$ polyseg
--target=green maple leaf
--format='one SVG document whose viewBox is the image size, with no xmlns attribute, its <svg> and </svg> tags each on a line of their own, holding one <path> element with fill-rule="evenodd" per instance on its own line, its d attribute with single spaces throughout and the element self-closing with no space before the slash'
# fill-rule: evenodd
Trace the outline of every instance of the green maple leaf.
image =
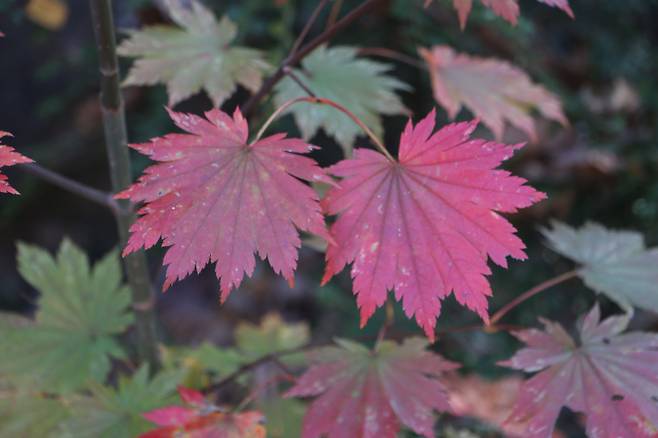
<svg viewBox="0 0 658 438">
<path fill-rule="evenodd" d="M 27 393 L 17 389 L 0 385 L 0 437 L 55 437 L 59 438 L 63 436 L 60 426 L 69 414 L 68 409 L 59 400 L 36 394 Z"/>
<path fill-rule="evenodd" d="M 150 410 L 177 403 L 176 388 L 182 377 L 182 371 L 162 371 L 150 379 L 147 365 L 142 367 L 131 377 L 120 377 L 117 388 L 94 384 L 90 385 L 90 395 L 77 395 L 70 399 L 71 417 L 63 426 L 73 436 L 80 438 L 97 438 L 134 437 L 154 427 L 141 415 Z"/>
<path fill-rule="evenodd" d="M 386 74 L 392 67 L 391 65 L 357 57 L 357 47 L 335 47 L 329 48 L 321 46 L 303 60 L 301 70 L 293 70 L 294 74 L 318 97 L 329 99 L 342 105 L 352 112 L 380 137 L 383 132 L 381 115 L 406 114 L 408 111 L 395 91 L 409 90 L 410 86 Z M 333 108 L 307 103 L 299 103 L 290 108 L 304 139 L 308 140 L 321 128 L 328 134 L 334 137 L 343 148 L 347 155 L 351 155 L 352 147 L 357 136 L 362 134 L 361 130 L 349 117 Z M 275 102 L 278 107 L 290 99 L 306 96 L 306 91 L 295 81 L 286 76 L 276 87 Z"/>
<path fill-rule="evenodd" d="M 20 243 L 18 247 L 18 268 L 24 279 L 41 293 L 35 320 L 17 324 L 6 318 L 2 320 L 1 329 L 0 348 L 3 353 L 3 359 L 0 363 L 0 372 L 11 383 L 54 392 L 67 393 L 80 388 L 92 380 L 103 382 L 110 368 L 110 357 L 123 357 L 124 353 L 113 335 L 123 332 L 132 321 L 132 316 L 129 312 L 130 296 L 128 289 L 121 284 L 121 270 L 118 254 L 112 251 L 92 268 L 85 254 L 70 241 L 63 240 L 56 258 L 40 248 Z"/>
<path fill-rule="evenodd" d="M 627 311 L 635 306 L 658 313 L 658 248 L 646 248 L 643 237 L 640 233 L 623 230 L 610 230 L 598 224 L 588 223 L 578 229 L 573 228 L 558 222 L 553 222 L 553 229 L 542 230 L 548 241 L 549 246 L 557 252 L 579 264 L 578 274 L 589 288 L 605 294 Z"/>
<path fill-rule="evenodd" d="M 118 48 L 118 53 L 123 56 L 137 58 L 123 85 L 152 85 L 158 83 L 166 83 L 169 97 L 169 104 L 173 105 L 204 89 L 211 98 L 215 106 L 219 107 L 236 89 L 238 84 L 253 92 L 259 88 L 262 82 L 263 73 L 270 67 L 263 59 L 260 51 L 245 47 L 230 45 L 237 33 L 237 26 L 228 18 L 223 16 L 219 22 L 212 13 L 198 2 L 192 0 L 190 8 L 185 8 L 180 0 L 165 0 L 171 19 L 181 27 L 157 25 L 148 27 L 139 31 L 129 31 L 129 37 Z"/>
</svg>

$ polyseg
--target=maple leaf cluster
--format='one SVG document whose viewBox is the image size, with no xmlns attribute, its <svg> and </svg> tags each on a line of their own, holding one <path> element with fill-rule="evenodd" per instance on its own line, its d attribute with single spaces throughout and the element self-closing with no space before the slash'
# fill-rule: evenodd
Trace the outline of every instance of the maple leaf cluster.
<svg viewBox="0 0 658 438">
<path fill-rule="evenodd" d="M 315 234 L 329 242 L 324 283 L 350 263 L 363 324 L 385 302 L 388 290 L 393 290 L 408 316 L 414 317 L 432 340 L 441 301 L 453 293 L 458 301 L 487 320 L 487 298 L 491 293 L 487 257 L 505 268 L 507 256 L 524 259 L 523 245 L 512 225 L 499 214 L 514 212 L 544 198 L 543 194 L 525 185 L 525 180 L 496 168 L 523 144 L 509 145 L 471 138 L 477 122 L 451 124 L 435 132 L 435 111 L 414 126 L 410 121 L 401 136 L 398 161 L 370 149 L 357 149 L 353 157 L 324 170 L 305 154 L 314 148 L 304 141 L 279 134 L 248 143 L 248 124 L 238 109 L 232 117 L 215 108 L 203 117 L 169 111 L 173 120 L 186 134 L 170 134 L 132 147 L 160 163 L 147 168 L 139 181 L 116 197 L 145 203 L 135 224 L 124 254 L 154 245 L 160 238 L 168 249 L 164 259 L 167 269 L 165 288 L 212 261 L 221 284 L 222 301 L 255 267 L 255 253 L 268 261 L 275 271 L 292 283 L 301 241 L 298 230 Z M 324 182 L 333 186 L 321 202 L 313 189 L 303 182 Z M 338 216 L 328 232 L 325 226 L 323 213 Z M 340 178 L 336 183 L 327 174 Z"/>
<path fill-rule="evenodd" d="M 655 333 L 637 332 L 624 333 L 630 319 L 629 313 L 601 320 L 600 308 L 596 304 L 580 323 L 577 340 L 570 336 L 560 324 L 542 319 L 545 329 L 527 329 L 512 333 L 527 345 L 500 365 L 536 374 L 525 382 L 516 377 L 489 383 L 477 377 L 445 376 L 459 366 L 425 349 L 428 343 L 418 338 L 407 339 L 401 344 L 386 340 L 373 350 L 346 340 L 337 340 L 337 346 L 320 349 L 309 355 L 311 366 L 285 395 L 297 397 L 316 397 L 305 414 L 302 438 L 376 437 L 395 438 L 402 423 L 423 437 L 435 437 L 433 411 L 476 417 L 500 427 L 512 437 L 551 438 L 562 406 L 586 415 L 585 427 L 589 437 L 610 438 L 655 438 L 658 434 L 658 338 Z"/>
</svg>

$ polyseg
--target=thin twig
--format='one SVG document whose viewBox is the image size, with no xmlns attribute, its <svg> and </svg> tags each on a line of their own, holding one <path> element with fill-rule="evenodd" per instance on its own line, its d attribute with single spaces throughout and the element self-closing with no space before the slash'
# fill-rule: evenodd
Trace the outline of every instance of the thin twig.
<svg viewBox="0 0 658 438">
<path fill-rule="evenodd" d="M 221 389 L 228 384 L 235 380 L 242 375 L 256 368 L 261 365 L 278 359 L 285 356 L 301 352 L 312 348 L 316 348 L 317 346 L 308 344 L 303 346 L 271 353 L 244 364 L 232 373 L 218 381 L 202 389 L 202 392 L 207 395 L 217 391 Z"/>
<path fill-rule="evenodd" d="M 265 121 L 252 143 L 254 143 L 260 139 L 269 126 L 277 117 L 291 106 L 298 103 L 303 102 L 326 105 L 334 108 L 342 112 L 357 124 L 366 134 L 380 151 L 383 154 L 392 162 L 396 161 L 393 157 L 387 150 L 381 140 L 376 136 L 372 130 L 365 125 L 358 117 L 345 107 L 329 99 L 307 96 L 309 97 L 301 97 L 289 100 L 285 102 L 273 112 L 271 116 Z"/>
<path fill-rule="evenodd" d="M 284 373 L 280 373 L 276 374 L 266 381 L 251 390 L 247 395 L 231 412 L 239 412 L 243 410 L 248 405 L 258 398 L 260 393 L 268 389 L 272 386 L 282 381 L 293 383 L 297 380 L 294 375 Z"/>
<path fill-rule="evenodd" d="M 94 202 L 108 208 L 116 214 L 120 209 L 118 202 L 113 198 L 111 193 L 104 192 L 71 179 L 51 170 L 45 168 L 35 163 L 29 163 L 17 167 L 24 171 L 56 186 L 90 201 Z"/>
<path fill-rule="evenodd" d="M 343 4 L 343 0 L 335 0 L 335 1 L 330 11 L 330 12 L 329 16 L 327 20 L 326 29 L 327 29 L 334 25 L 337 19 Z"/>
<path fill-rule="evenodd" d="M 436 337 L 450 334 L 463 333 L 477 331 L 482 331 L 486 333 L 495 333 L 502 330 L 506 331 L 515 330 L 520 330 L 526 327 L 521 326 L 508 324 L 492 325 L 484 325 L 480 323 L 476 324 L 472 324 L 464 326 L 450 327 L 443 329 L 435 331 Z"/>
<path fill-rule="evenodd" d="M 489 325 L 494 327 L 499 320 L 513 309 L 522 303 L 543 291 L 568 280 L 576 277 L 578 274 L 578 270 L 573 270 L 552 278 L 541 283 L 526 291 L 504 306 L 491 317 Z"/>
<path fill-rule="evenodd" d="M 288 66 L 294 66 L 317 47 L 331 39 L 337 33 L 368 12 L 374 5 L 383 0 L 365 0 L 362 4 L 354 9 L 344 17 L 304 46 L 303 46 L 292 56 L 286 58 L 275 72 L 264 82 L 260 88 L 245 104 L 242 109 L 244 114 L 250 114 L 253 110 L 258 102 L 268 95 L 273 88 L 285 75 L 284 69 Z"/>
<path fill-rule="evenodd" d="M 317 97 L 315 93 L 305 84 L 293 70 L 291 67 L 287 66 L 284 69 L 285 74 L 289 77 L 296 83 L 311 97 Z"/>
<path fill-rule="evenodd" d="M 387 48 L 373 47 L 366 48 L 361 48 L 358 53 L 363 56 L 374 56 L 386 58 L 398 61 L 412 66 L 419 69 L 424 70 L 428 70 L 427 65 L 420 60 L 400 52 L 395 51 Z"/>
<path fill-rule="evenodd" d="M 320 0 L 320 1 L 312 13 L 305 25 L 302 31 L 297 38 L 293 44 L 288 56 L 289 57 L 293 56 L 297 52 L 299 48 L 310 31 L 313 25 L 317 19 L 320 13 L 328 2 L 330 0 Z"/>
</svg>

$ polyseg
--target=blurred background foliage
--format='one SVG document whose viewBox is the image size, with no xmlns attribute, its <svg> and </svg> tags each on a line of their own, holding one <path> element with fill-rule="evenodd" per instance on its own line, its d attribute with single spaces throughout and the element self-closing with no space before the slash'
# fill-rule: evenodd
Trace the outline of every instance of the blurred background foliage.
<svg viewBox="0 0 658 438">
<path fill-rule="evenodd" d="M 560 96 L 571 125 L 567 128 L 539 120 L 539 139 L 506 165 L 548 194 L 550 199 L 511 217 L 527 245 L 529 261 L 511 263 L 509 271 L 494 268 L 491 308 L 496 310 L 529 287 L 571 268 L 571 263 L 544 247 L 538 228 L 555 218 L 575 226 L 592 219 L 611 227 L 634 229 L 643 233 L 650 247 L 658 244 L 658 26 L 658 0 L 571 0 L 576 20 L 535 1 L 521 0 L 520 24 L 514 28 L 477 2 L 465 30 L 461 31 L 449 0 L 438 0 L 424 10 L 421 0 L 389 0 L 333 40 L 333 44 L 385 47 L 416 57 L 417 47 L 443 43 L 466 53 L 506 59 L 528 72 L 532 78 Z M 98 70 L 87 2 L 80 0 L 0 0 L 0 29 L 7 35 L 0 42 L 0 128 L 15 134 L 10 144 L 42 165 L 99 188 L 109 188 L 98 103 Z M 231 346 L 236 341 L 235 326 L 246 323 L 259 324 L 268 312 L 277 312 L 287 321 L 308 323 L 313 342 L 324 343 L 336 336 L 372 340 L 384 316 L 381 310 L 362 331 L 346 271 L 324 288 L 319 286 L 324 256 L 309 247 L 303 247 L 293 290 L 262 263 L 223 306 L 219 305 L 217 281 L 210 269 L 184 280 L 157 298 L 164 337 L 176 346 L 212 343 Z M 3 197 L 0 212 L 0 309 L 32 315 L 37 294 L 18 274 L 15 263 L 17 239 L 54 250 L 67 235 L 96 260 L 116 245 L 117 239 L 112 215 L 91 204 L 13 169 L 9 172 L 22 197 Z M 314 0 L 208 0 L 203 2 L 219 15 L 226 14 L 239 25 L 238 43 L 264 49 L 272 65 L 282 59 L 316 4 Z M 492 378 L 501 372 L 494 362 L 510 355 L 517 345 L 508 335 L 471 331 L 440 334 L 437 350 L 471 370 Z M 532 325 L 539 314 L 568 324 L 592 304 L 595 295 L 574 279 L 524 304 L 508 317 L 509 324 Z M 164 86 L 125 88 L 129 140 L 138 143 L 174 130 L 163 108 L 167 100 Z M 427 73 L 408 65 L 393 62 L 395 76 L 412 86 L 412 91 L 401 93 L 404 102 L 417 119 L 435 106 Z M 122 30 L 169 21 L 157 1 L 125 0 L 115 2 L 116 25 Z M 479 322 L 477 317 L 448 298 L 438 324 L 438 332 Z M 312 140 L 323 148 L 314 155 L 326 166 L 341 159 L 341 148 L 322 132 Z M 385 117 L 385 142 L 393 151 L 406 118 Z M 397 307 L 391 337 L 402 337 L 420 332 Z M 181 111 L 200 113 L 212 106 L 207 96 L 200 94 L 176 106 Z M 149 250 L 150 266 L 157 285 L 163 282 L 162 249 Z M 257 127 L 272 110 L 271 99 L 262 104 L 250 123 Z M 222 106 L 230 112 L 248 96 L 243 89 Z M 277 121 L 278 129 L 297 132 L 291 116 Z M 148 163 L 145 157 L 134 155 L 134 173 L 136 177 Z M 525 140 L 522 134 L 508 128 L 505 141 Z M 284 336 L 308 337 L 306 329 L 294 328 Z M 646 314 L 637 324 L 656 327 L 656 321 Z M 311 32 L 323 30 L 328 9 Z M 344 0 L 343 12 L 360 2 Z M 602 298 L 606 311 L 614 310 L 614 305 Z M 439 110 L 440 122 L 448 122 L 444 111 Z M 468 119 L 471 114 L 462 110 L 458 119 Z M 130 62 L 122 59 L 124 76 Z M 263 347 L 278 341 L 264 338 Z"/>
</svg>

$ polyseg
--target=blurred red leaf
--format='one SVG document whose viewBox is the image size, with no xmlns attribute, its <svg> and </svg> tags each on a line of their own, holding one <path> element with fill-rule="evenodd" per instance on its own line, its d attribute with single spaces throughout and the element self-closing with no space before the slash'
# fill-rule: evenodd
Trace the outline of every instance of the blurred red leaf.
<svg viewBox="0 0 658 438">
<path fill-rule="evenodd" d="M 496 212 L 513 212 L 543 199 L 545 195 L 525 185 L 525 180 L 496 168 L 523 144 L 507 145 L 469 137 L 476 127 L 476 122 L 451 124 L 434 133 L 435 115 L 434 111 L 415 126 L 409 122 L 401 137 L 399 161 L 390 161 L 383 154 L 367 149 L 357 149 L 353 159 L 345 160 L 329 168 L 330 173 L 342 178 L 339 186 L 331 189 L 321 203 L 327 212 L 339 216 L 330 231 L 335 242 L 328 245 L 325 283 L 348 263 L 352 263 L 353 287 L 361 313 L 361 324 L 365 324 L 376 308 L 385 302 L 388 290 L 392 289 L 409 317 L 413 316 L 430 339 L 434 339 L 434 329 L 442 300 L 452 292 L 460 303 L 477 312 L 483 319 L 487 321 L 487 297 L 491 295 L 490 286 L 485 276 L 491 273 L 487 263 L 487 255 L 500 266 L 507 267 L 506 256 L 525 260 L 524 243 L 514 234 L 515 228 Z"/>
<path fill-rule="evenodd" d="M 526 425 L 522 423 L 505 422 L 511 413 L 524 380 L 517 376 L 513 376 L 492 380 L 487 380 L 476 375 L 462 377 L 455 373 L 445 378 L 449 393 L 450 404 L 454 413 L 459 416 L 472 417 L 484 422 L 501 428 L 509 438 L 524 438 Z M 551 438 L 563 438 L 562 434 L 555 432 Z"/>
<path fill-rule="evenodd" d="M 457 53 L 448 46 L 435 46 L 430 49 L 419 48 L 419 52 L 428 65 L 435 99 L 447 111 L 450 118 L 455 118 L 463 106 L 467 108 L 486 125 L 491 129 L 497 139 L 501 139 L 506 122 L 513 125 L 528 135 L 533 141 L 537 140 L 532 114 L 535 110 L 548 119 L 554 120 L 564 125 L 568 123 L 558 98 L 541 86 L 533 83 L 525 72 L 506 62 L 493 58 L 483 58 Z"/>
<path fill-rule="evenodd" d="M 179 394 L 182 400 L 191 407 L 172 406 L 158 409 L 148 412 L 143 415 L 146 419 L 162 427 L 140 435 L 140 438 L 177 438 L 183 436 L 190 438 L 263 438 L 267 435 L 265 429 L 261 424 L 265 418 L 259 412 L 253 411 L 238 413 L 221 412 L 219 408 L 205 401 L 202 394 L 195 390 L 179 387 Z"/>
<path fill-rule="evenodd" d="M 310 355 L 311 366 L 286 395 L 290 397 L 320 396 L 311 404 L 305 416 L 302 431 L 302 438 L 314 438 L 326 435 L 330 438 L 396 438 L 401 423 L 425 437 L 434 437 L 432 410 L 449 412 L 450 408 L 444 386 L 439 379 L 445 371 L 456 369 L 458 365 L 448 361 L 436 354 L 426 351 L 427 342 L 418 338 L 410 338 L 400 345 L 391 341 L 385 341 L 374 351 L 350 341 L 338 340 L 338 347 L 325 347 Z"/>
</svg>

